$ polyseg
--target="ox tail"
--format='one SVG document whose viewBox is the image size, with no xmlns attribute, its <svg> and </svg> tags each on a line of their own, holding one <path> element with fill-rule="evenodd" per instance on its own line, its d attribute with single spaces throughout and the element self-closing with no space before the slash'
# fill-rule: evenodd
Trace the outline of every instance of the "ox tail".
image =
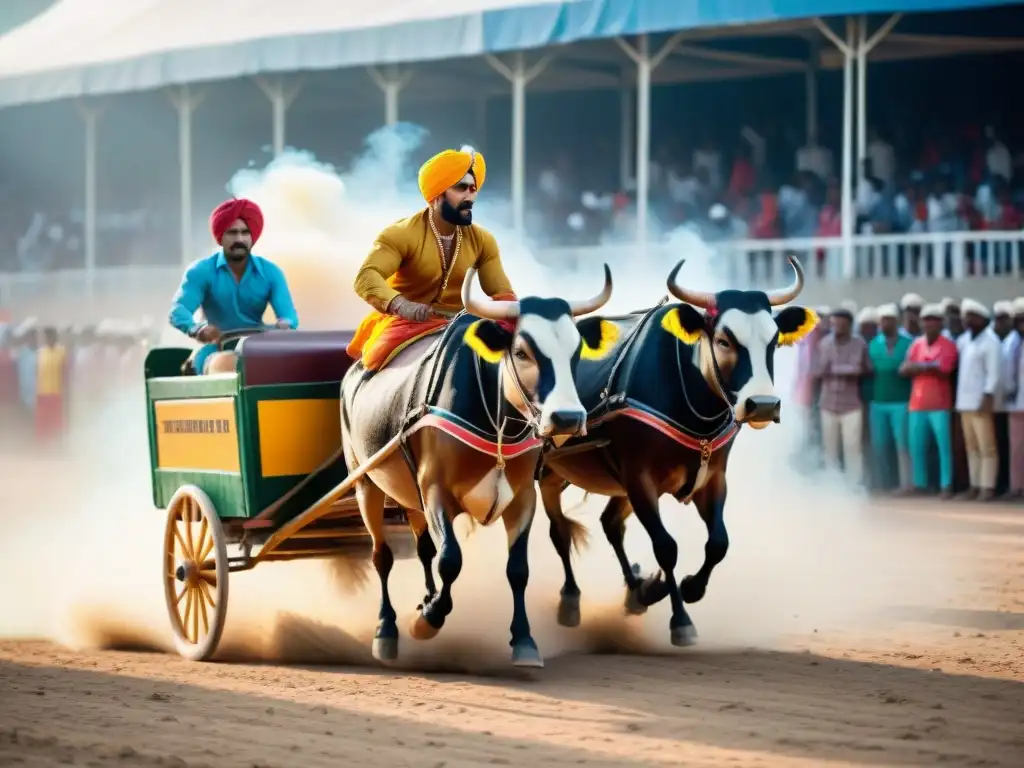
<svg viewBox="0 0 1024 768">
<path fill-rule="evenodd" d="M 589 531 L 582 523 L 568 516 L 559 503 L 551 505 L 551 508 L 546 508 L 547 515 L 551 523 L 557 527 L 568 541 L 571 549 L 579 554 L 589 546 Z M 570 512 L 575 512 L 583 507 L 590 493 L 584 493 L 583 500 L 571 508 Z"/>
</svg>

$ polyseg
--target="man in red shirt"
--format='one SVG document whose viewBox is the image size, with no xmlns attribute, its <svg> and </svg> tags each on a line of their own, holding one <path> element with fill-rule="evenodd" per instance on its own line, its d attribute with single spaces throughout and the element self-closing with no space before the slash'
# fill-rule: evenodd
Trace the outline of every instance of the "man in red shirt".
<svg viewBox="0 0 1024 768">
<path fill-rule="evenodd" d="M 920 313 L 924 334 L 915 339 L 899 372 L 913 379 L 909 406 L 909 443 L 914 487 L 921 492 L 928 486 L 928 452 L 930 437 L 934 437 L 938 449 L 942 498 L 951 498 L 953 493 L 953 457 L 951 431 L 951 413 L 953 406 L 953 393 L 952 376 L 958 360 L 958 352 L 955 342 L 943 335 L 944 312 L 942 306 L 934 304 L 923 307 Z"/>
</svg>

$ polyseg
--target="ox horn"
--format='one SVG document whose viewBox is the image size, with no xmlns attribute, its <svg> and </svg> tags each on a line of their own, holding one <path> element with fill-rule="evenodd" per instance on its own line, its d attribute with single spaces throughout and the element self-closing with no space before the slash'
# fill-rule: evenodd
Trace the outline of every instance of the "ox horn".
<svg viewBox="0 0 1024 768">
<path fill-rule="evenodd" d="M 804 284 L 804 273 L 801 264 L 794 254 L 788 253 L 787 258 L 795 272 L 795 279 L 791 286 L 785 289 L 768 294 L 770 306 L 777 306 L 789 303 L 795 299 L 800 293 Z"/>
<path fill-rule="evenodd" d="M 517 301 L 498 301 L 485 297 L 481 299 L 474 298 L 472 294 L 472 287 L 477 271 L 475 267 L 470 267 L 466 272 L 462 287 L 461 296 L 464 307 L 471 314 L 484 318 L 494 320 L 512 320 L 519 317 L 519 305 Z"/>
<path fill-rule="evenodd" d="M 678 262 L 669 275 L 667 281 L 667 287 L 671 294 L 679 300 L 700 308 L 705 309 L 713 308 L 716 302 L 714 294 L 705 292 L 696 291 L 684 288 L 675 281 L 679 271 L 685 262 L 685 259 Z"/>
<path fill-rule="evenodd" d="M 610 269 L 607 263 L 604 264 L 605 278 L 605 282 L 602 292 L 595 297 L 585 301 L 569 302 L 571 314 L 576 317 L 596 311 L 606 304 L 612 295 L 613 283 Z"/>
</svg>

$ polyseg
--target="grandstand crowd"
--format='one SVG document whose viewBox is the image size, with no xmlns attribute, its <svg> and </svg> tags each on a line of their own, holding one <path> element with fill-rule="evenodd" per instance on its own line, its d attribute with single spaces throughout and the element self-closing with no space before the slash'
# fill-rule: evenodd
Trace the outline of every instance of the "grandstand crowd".
<svg viewBox="0 0 1024 768">
<path fill-rule="evenodd" d="M 798 345 L 794 390 L 784 393 L 784 412 L 794 412 L 801 427 L 797 461 L 802 472 L 839 472 L 851 484 L 878 493 L 938 495 L 943 498 L 1024 502 L 1024 297 L 987 307 L 969 298 L 927 304 L 916 294 L 907 294 L 897 303 L 860 309 L 847 303 L 836 308 L 818 307 L 819 326 Z M 41 446 L 59 444 L 69 429 L 70 417 L 141 383 L 145 350 L 157 342 L 160 329 L 147 320 L 135 325 L 107 321 L 94 327 L 60 329 L 28 319 L 16 326 L 0 324 L 0 414 L 16 434 Z"/>
</svg>

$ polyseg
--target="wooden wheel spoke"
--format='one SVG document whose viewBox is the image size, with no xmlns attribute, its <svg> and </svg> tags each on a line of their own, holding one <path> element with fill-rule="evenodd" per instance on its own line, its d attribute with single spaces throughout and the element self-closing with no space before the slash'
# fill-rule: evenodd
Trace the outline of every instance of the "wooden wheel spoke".
<svg viewBox="0 0 1024 768">
<path fill-rule="evenodd" d="M 216 607 L 216 603 L 211 593 L 211 586 L 204 580 L 200 580 L 198 584 L 200 591 L 206 602 L 208 602 L 211 608 Z"/>
<path fill-rule="evenodd" d="M 193 595 L 193 601 L 194 603 L 192 619 L 193 628 L 192 643 L 198 643 L 200 635 L 199 633 L 200 605 L 202 601 L 197 588 L 193 588 L 191 591 Z"/>
<path fill-rule="evenodd" d="M 211 587 L 216 588 L 217 585 L 218 575 L 215 568 L 209 567 L 200 570 L 199 575 L 200 579 Z M 214 565 L 212 564 L 204 564 L 204 566 Z"/>
<path fill-rule="evenodd" d="M 193 642 L 190 631 L 190 621 L 193 609 L 194 595 L 193 591 L 186 586 L 186 599 L 184 612 L 182 618 L 182 624 L 185 635 L 189 642 Z"/>
<path fill-rule="evenodd" d="M 195 548 L 192 530 L 192 501 L 190 499 L 183 501 L 182 510 L 182 516 L 186 524 L 186 537 L 188 544 L 188 554 L 190 558 L 194 559 Z"/>
<path fill-rule="evenodd" d="M 208 537 L 204 540 L 202 548 L 196 555 L 195 562 L 202 564 L 201 567 L 205 567 L 207 558 L 212 550 L 215 543 L 212 535 L 208 535 Z"/>
<path fill-rule="evenodd" d="M 176 600 L 176 604 L 180 606 L 182 600 L 188 592 L 188 588 L 187 585 L 182 585 L 181 591 L 177 593 Z"/>
<path fill-rule="evenodd" d="M 207 547 L 212 548 L 212 535 L 209 535 L 208 524 L 206 517 L 202 516 L 198 537 L 197 536 L 195 551 L 196 557 L 195 559 L 197 563 L 202 563 L 208 553 Z M 209 536 L 209 545 L 208 542 L 208 534 Z"/>
<path fill-rule="evenodd" d="M 184 557 L 188 559 L 193 559 L 193 553 L 183 537 L 176 523 L 174 526 L 174 536 L 182 550 Z"/>
<path fill-rule="evenodd" d="M 203 635 L 208 634 L 209 630 L 209 622 L 207 610 L 207 605 L 203 588 L 203 583 L 199 582 L 196 587 L 196 598 L 201 616 Z M 198 640 L 198 626 L 199 622 L 197 620 L 197 642 Z"/>
</svg>

